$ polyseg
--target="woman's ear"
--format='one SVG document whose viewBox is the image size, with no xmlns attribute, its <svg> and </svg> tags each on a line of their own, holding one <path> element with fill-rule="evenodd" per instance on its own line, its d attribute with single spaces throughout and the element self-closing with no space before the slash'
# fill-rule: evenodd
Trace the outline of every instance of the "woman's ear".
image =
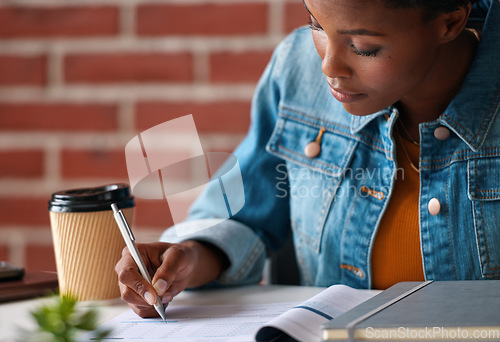
<svg viewBox="0 0 500 342">
<path fill-rule="evenodd" d="M 470 1 L 467 5 L 459 7 L 457 10 L 448 13 L 444 13 L 440 15 L 437 19 L 440 26 L 440 39 L 441 43 L 445 43 L 449 42 L 453 40 L 463 31 L 466 26 L 469 16 L 471 9 L 471 4 Z"/>
</svg>

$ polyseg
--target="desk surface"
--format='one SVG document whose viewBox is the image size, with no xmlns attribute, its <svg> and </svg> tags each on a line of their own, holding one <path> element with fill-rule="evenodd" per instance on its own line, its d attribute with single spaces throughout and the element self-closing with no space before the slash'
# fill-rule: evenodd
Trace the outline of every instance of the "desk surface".
<svg viewBox="0 0 500 342">
<path fill-rule="evenodd" d="M 322 291 L 325 288 L 297 286 L 254 285 L 249 286 L 209 290 L 191 291 L 185 291 L 178 295 L 170 305 L 206 305 L 229 304 L 251 304 L 294 301 L 303 301 Z M 45 299 L 33 299 L 7 303 L 0 305 L 0 342 L 10 342 L 15 341 L 20 328 L 31 330 L 34 328 L 34 322 L 30 315 L 30 311 L 42 304 Z M 100 308 L 100 324 L 116 316 L 129 308 L 119 297 L 117 300 L 79 303 L 83 306 L 88 305 L 98 305 Z"/>
</svg>

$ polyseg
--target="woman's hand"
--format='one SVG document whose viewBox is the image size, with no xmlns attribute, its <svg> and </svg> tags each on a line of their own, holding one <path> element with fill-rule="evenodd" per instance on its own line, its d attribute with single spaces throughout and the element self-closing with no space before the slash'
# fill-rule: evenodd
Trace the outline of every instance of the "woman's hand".
<svg viewBox="0 0 500 342">
<path fill-rule="evenodd" d="M 127 248 L 123 249 L 122 256 L 114 269 L 118 275 L 121 296 L 140 317 L 154 317 L 159 316 L 152 305 L 156 302 L 156 294 L 158 294 L 165 306 L 179 293 L 187 287 L 194 287 L 203 285 L 217 278 L 222 271 L 228 264 L 227 258 L 216 247 L 195 241 L 186 241 L 179 244 L 162 243 L 160 242 L 148 244 L 136 244 L 139 250 L 146 266 L 152 278 L 152 285 L 147 282 L 141 275 Z"/>
</svg>

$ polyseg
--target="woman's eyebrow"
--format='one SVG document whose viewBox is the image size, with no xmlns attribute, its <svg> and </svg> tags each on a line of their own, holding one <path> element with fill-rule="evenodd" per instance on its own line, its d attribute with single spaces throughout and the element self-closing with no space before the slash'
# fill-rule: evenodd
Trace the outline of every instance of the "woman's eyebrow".
<svg viewBox="0 0 500 342">
<path fill-rule="evenodd" d="M 359 28 L 361 29 L 344 30 L 340 30 L 336 31 L 340 34 L 347 35 L 358 35 L 371 36 L 375 36 L 380 37 L 385 36 L 385 34 L 378 32 L 370 30 Z M 304 6 L 307 11 L 311 16 L 313 18 L 316 20 L 314 16 L 310 11 L 307 6 L 305 2 L 305 0 L 302 0 Z"/>
<path fill-rule="evenodd" d="M 336 31 L 340 34 L 349 35 L 357 35 L 376 36 L 385 36 L 385 34 L 369 30 L 365 29 L 354 29 L 352 30 L 340 30 Z"/>
</svg>

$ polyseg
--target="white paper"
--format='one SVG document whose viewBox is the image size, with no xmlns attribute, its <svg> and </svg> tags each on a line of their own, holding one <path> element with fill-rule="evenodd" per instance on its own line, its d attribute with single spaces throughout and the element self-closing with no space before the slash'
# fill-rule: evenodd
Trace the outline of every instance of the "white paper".
<svg viewBox="0 0 500 342">
<path fill-rule="evenodd" d="M 158 318 L 154 319 L 142 319 L 131 310 L 127 311 L 102 325 L 100 329 L 111 329 L 112 333 L 104 340 L 115 340 L 161 342 L 167 341 L 172 342 L 241 342 L 268 341 L 273 339 L 284 332 L 297 340 L 305 342 L 317 342 L 321 340 L 321 325 L 345 312 L 364 301 L 374 296 L 377 292 L 370 292 L 354 289 L 344 285 L 333 285 L 310 299 L 302 303 L 296 302 L 261 304 L 229 305 L 208 305 L 172 306 L 166 310 L 167 324 Z M 92 341 L 92 334 L 90 333 L 81 337 L 78 341 Z"/>
<path fill-rule="evenodd" d="M 110 340 L 161 342 L 167 341 L 172 342 L 202 341 L 221 342 L 227 341 L 242 342 L 249 342 L 254 341 L 254 337 L 258 329 L 275 317 L 296 306 L 299 302 L 284 303 L 244 305 L 176 306 L 169 307 L 166 311 L 167 317 L 167 324 L 160 319 L 142 319 L 131 310 L 127 311 L 102 325 L 100 329 L 111 329 L 114 331 L 103 341 Z M 92 341 L 90 333 L 81 337 L 78 341 Z"/>
</svg>

